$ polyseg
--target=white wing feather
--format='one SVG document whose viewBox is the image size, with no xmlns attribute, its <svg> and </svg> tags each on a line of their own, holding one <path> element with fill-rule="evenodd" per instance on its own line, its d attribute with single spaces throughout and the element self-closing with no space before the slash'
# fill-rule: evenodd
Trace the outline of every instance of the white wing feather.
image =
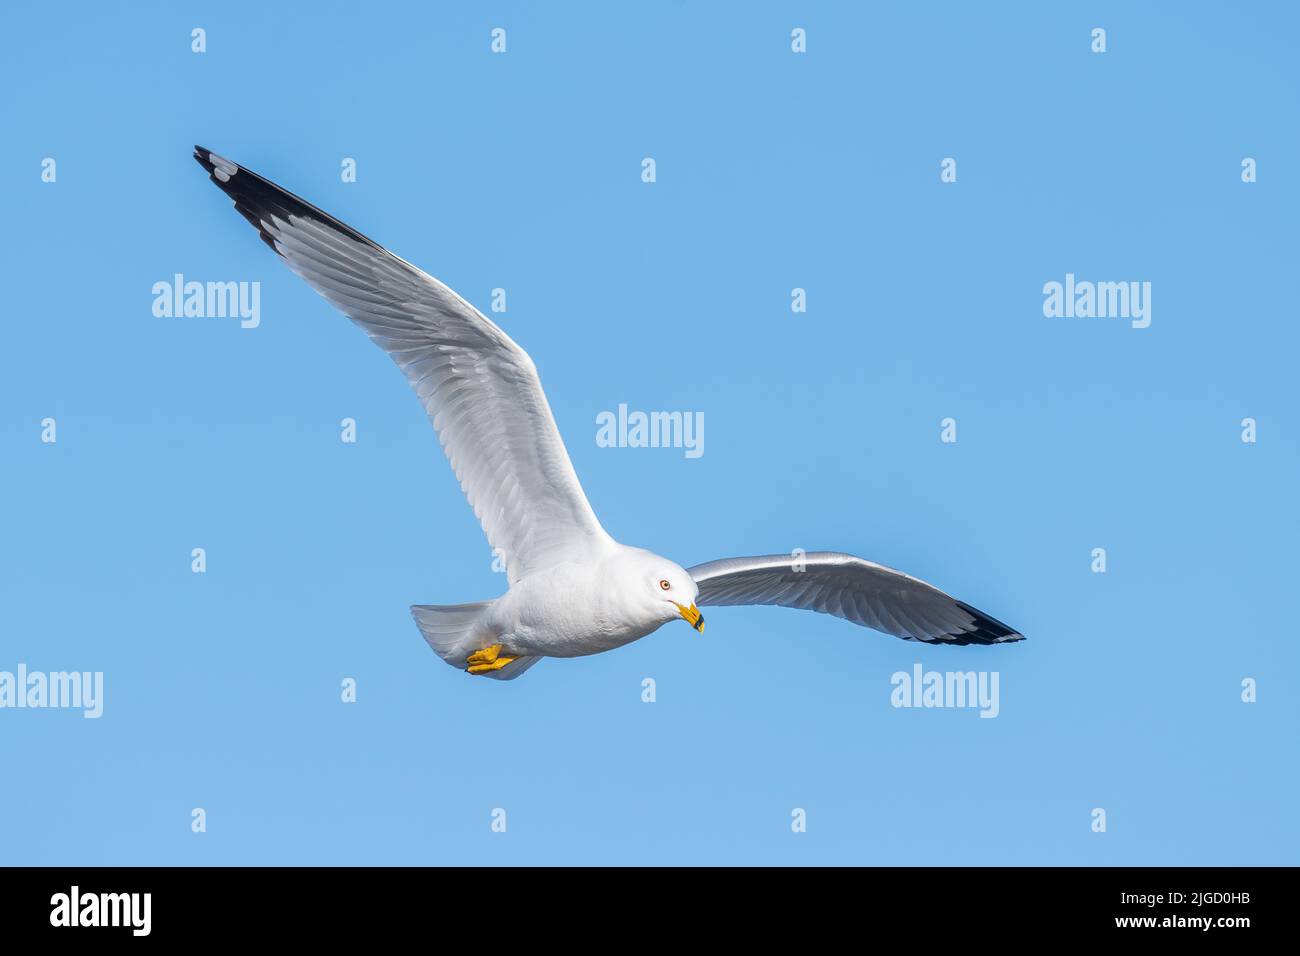
<svg viewBox="0 0 1300 956">
<path fill-rule="evenodd" d="M 491 321 L 445 285 L 339 221 L 265 179 L 198 146 L 194 156 L 285 263 L 359 326 L 395 361 L 417 393 L 440 438 L 443 448 L 492 548 L 501 550 L 511 584 L 532 572 L 574 558 L 590 559 L 592 552 L 612 544 L 584 494 L 560 436 L 532 359 Z"/>
</svg>

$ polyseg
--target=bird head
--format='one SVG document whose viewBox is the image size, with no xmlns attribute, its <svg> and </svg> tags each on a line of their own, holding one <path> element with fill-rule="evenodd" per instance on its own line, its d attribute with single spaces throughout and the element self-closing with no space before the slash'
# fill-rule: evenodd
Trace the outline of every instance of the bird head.
<svg viewBox="0 0 1300 956">
<path fill-rule="evenodd" d="M 696 604 L 698 586 L 686 570 L 673 562 L 648 552 L 643 552 L 634 563 L 634 588 L 639 602 L 664 623 L 681 618 L 702 634 L 704 627 L 704 618 Z"/>
</svg>

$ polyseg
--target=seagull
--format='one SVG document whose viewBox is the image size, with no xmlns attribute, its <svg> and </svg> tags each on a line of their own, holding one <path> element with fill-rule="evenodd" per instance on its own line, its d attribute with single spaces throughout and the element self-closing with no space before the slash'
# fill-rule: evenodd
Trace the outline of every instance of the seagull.
<svg viewBox="0 0 1300 956">
<path fill-rule="evenodd" d="M 775 605 L 822 612 L 906 640 L 933 644 L 984 645 L 1021 641 L 1022 634 L 917 578 L 846 553 L 814 552 L 720 559 L 687 568 L 647 550 L 617 543 L 601 526 L 579 482 L 530 356 L 482 313 L 446 285 L 321 210 L 244 167 L 196 145 L 194 158 L 289 268 L 350 319 L 393 359 L 417 394 L 494 553 L 503 555 L 509 590 L 495 600 L 455 605 L 414 605 L 410 610 L 426 642 L 443 661 L 468 673 L 503 680 L 515 679 L 544 657 L 567 658 L 601 653 L 633 642 L 680 618 L 702 634 L 704 606 Z"/>
</svg>

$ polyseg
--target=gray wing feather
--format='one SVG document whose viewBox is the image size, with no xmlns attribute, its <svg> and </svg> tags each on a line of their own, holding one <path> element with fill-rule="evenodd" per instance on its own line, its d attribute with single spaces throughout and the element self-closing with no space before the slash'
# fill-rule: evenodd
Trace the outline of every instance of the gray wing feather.
<svg viewBox="0 0 1300 956">
<path fill-rule="evenodd" d="M 776 605 L 826 613 L 906 640 L 960 645 L 1004 643 L 1024 640 L 1022 635 L 1001 622 L 917 578 L 848 554 L 836 552 L 810 552 L 797 559 L 791 554 L 721 559 L 687 569 L 699 588 L 699 606 Z"/>
</svg>

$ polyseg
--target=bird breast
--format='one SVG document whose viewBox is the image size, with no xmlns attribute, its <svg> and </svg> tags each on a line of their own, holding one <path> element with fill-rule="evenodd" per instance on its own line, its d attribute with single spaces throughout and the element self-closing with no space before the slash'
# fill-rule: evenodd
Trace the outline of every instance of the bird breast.
<svg viewBox="0 0 1300 956">
<path fill-rule="evenodd" d="M 644 611 L 612 587 L 598 565 L 561 565 L 520 580 L 494 606 L 493 624 L 505 646 L 520 653 L 562 657 L 582 656 L 616 648 L 651 633 L 664 622 L 660 619 L 647 619 Z"/>
</svg>

